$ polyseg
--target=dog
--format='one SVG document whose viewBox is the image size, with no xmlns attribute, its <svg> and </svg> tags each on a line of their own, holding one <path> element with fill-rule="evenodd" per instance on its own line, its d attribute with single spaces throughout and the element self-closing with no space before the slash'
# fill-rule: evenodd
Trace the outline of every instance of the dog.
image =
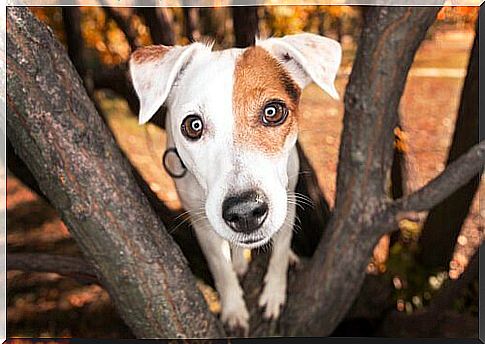
<svg viewBox="0 0 485 344">
<path fill-rule="evenodd" d="M 259 301 L 265 319 L 277 319 L 286 300 L 287 272 L 290 264 L 299 260 L 290 247 L 295 217 L 296 196 L 294 191 L 298 180 L 299 163 L 296 145 L 300 117 L 298 108 L 302 90 L 312 81 L 336 100 L 340 98 L 334 84 L 341 59 L 341 46 L 336 40 L 309 33 L 302 33 L 279 38 L 257 39 L 254 46 L 213 51 L 213 45 L 195 42 L 185 46 L 170 46 L 156 45 L 139 48 L 131 55 L 129 63 L 131 80 L 140 102 L 139 123 L 144 125 L 163 105 L 166 109 L 167 150 L 163 162 L 175 181 L 177 191 L 183 206 L 187 211 L 198 241 L 206 258 L 221 300 L 221 320 L 231 329 L 241 328 L 247 334 L 249 317 L 238 277 L 244 275 L 249 266 L 243 250 L 259 247 L 271 241 L 272 251 Z"/>
</svg>

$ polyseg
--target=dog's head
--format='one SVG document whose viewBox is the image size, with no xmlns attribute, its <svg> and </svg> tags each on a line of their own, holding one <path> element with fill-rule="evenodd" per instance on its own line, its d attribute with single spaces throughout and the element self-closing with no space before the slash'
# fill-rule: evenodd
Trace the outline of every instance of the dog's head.
<svg viewBox="0 0 485 344">
<path fill-rule="evenodd" d="M 335 98 L 339 98 L 334 83 L 341 58 L 341 47 L 336 41 L 313 34 L 299 34 L 257 41 L 255 46 L 244 49 L 231 49 L 220 51 L 212 51 L 212 47 L 201 43 L 195 43 L 185 46 L 152 46 L 138 49 L 131 57 L 130 68 L 133 84 L 140 100 L 139 123 L 147 123 L 162 105 L 167 106 L 167 128 L 183 162 L 205 193 L 205 214 L 216 232 L 227 240 L 245 247 L 254 247 L 264 244 L 283 226 L 287 213 L 289 178 L 294 177 L 287 170 L 290 153 L 297 139 L 299 115 L 298 106 L 302 89 L 312 81 Z"/>
</svg>

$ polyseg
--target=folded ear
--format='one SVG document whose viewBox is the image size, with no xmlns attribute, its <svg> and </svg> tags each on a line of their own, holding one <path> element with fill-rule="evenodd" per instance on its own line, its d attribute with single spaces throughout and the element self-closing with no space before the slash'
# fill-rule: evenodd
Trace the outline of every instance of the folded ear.
<svg viewBox="0 0 485 344">
<path fill-rule="evenodd" d="M 174 82 L 188 63 L 196 50 L 206 46 L 200 43 L 194 43 L 186 46 L 170 46 L 156 45 L 139 48 L 130 56 L 129 66 L 132 83 L 140 101 L 139 122 L 141 124 L 148 122 L 151 118 L 163 104 L 167 98 Z"/>
<path fill-rule="evenodd" d="M 339 100 L 339 95 L 335 88 L 334 83 L 341 60 L 342 50 L 340 44 L 336 41 L 319 35 L 307 33 L 290 35 L 280 38 L 271 38 L 263 40 L 257 40 L 255 44 L 267 50 L 283 64 L 291 75 L 299 85 L 303 89 L 312 81 L 334 98 Z"/>
</svg>

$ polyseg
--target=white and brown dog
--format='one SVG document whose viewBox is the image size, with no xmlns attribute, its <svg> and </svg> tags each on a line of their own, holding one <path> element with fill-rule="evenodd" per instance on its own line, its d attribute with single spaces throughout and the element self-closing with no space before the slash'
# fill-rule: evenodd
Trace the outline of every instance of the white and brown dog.
<svg viewBox="0 0 485 344">
<path fill-rule="evenodd" d="M 286 298 L 287 272 L 290 262 L 297 259 L 291 251 L 290 245 L 295 216 L 296 197 L 294 191 L 298 178 L 299 164 L 296 146 L 299 116 L 298 108 L 301 91 L 312 81 L 333 97 L 339 99 L 334 83 L 341 59 L 341 48 L 339 42 L 317 35 L 305 33 L 256 41 L 256 45 L 248 48 L 213 51 L 211 45 L 195 43 L 185 46 L 150 46 L 139 49 L 133 53 L 130 62 L 131 77 L 140 102 L 139 123 L 147 123 L 162 105 L 166 106 L 167 147 L 178 156 L 182 164 L 170 159 L 169 170 L 185 169 L 175 181 L 178 193 L 183 205 L 190 215 L 190 219 L 215 281 L 222 305 L 221 318 L 231 328 L 240 327 L 247 331 L 249 317 L 237 276 L 245 273 L 248 265 L 242 250 L 258 247 L 272 240 L 272 252 L 259 303 L 266 318 L 277 318 Z"/>
</svg>

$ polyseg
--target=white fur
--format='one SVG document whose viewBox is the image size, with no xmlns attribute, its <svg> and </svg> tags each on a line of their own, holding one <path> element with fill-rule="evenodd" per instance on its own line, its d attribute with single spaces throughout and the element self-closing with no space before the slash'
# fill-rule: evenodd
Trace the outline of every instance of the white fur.
<svg viewBox="0 0 485 344">
<path fill-rule="evenodd" d="M 140 99 L 141 107 L 139 117 L 140 123 L 146 123 L 163 103 L 167 108 L 167 147 L 175 147 L 188 169 L 186 176 L 175 181 L 182 204 L 191 213 L 191 222 L 208 263 L 221 299 L 222 308 L 221 319 L 231 327 L 241 327 L 247 334 L 249 317 L 237 276 L 246 273 L 248 266 L 243 254 L 243 248 L 253 248 L 264 244 L 273 238 L 273 251 L 264 281 L 265 286 L 260 297 L 260 306 L 265 307 L 264 314 L 265 318 L 277 318 L 286 299 L 287 272 L 289 264 L 298 260 L 290 248 L 295 212 L 295 200 L 290 197 L 296 186 L 299 168 L 298 155 L 295 145 L 297 135 L 289 135 L 280 153 L 276 156 L 236 145 L 233 140 L 234 130 L 233 88 L 235 62 L 244 49 L 231 49 L 214 52 L 211 47 L 198 43 L 194 43 L 185 47 L 174 47 L 158 61 L 139 63 L 130 61 L 130 69 L 134 87 Z M 312 80 L 333 97 L 338 98 L 338 94 L 333 85 L 341 56 L 340 46 L 337 42 L 312 34 L 296 35 L 257 41 L 259 45 L 278 58 L 298 84 L 303 88 Z M 230 193 L 241 192 L 254 187 L 260 188 L 268 198 L 269 212 L 266 220 L 260 229 L 248 235 L 234 232 L 222 219 L 222 202 Z M 204 133 L 199 141 L 189 141 L 181 134 L 180 127 L 183 119 L 194 112 L 202 116 L 204 123 Z M 248 245 L 241 242 L 248 239 L 261 239 L 257 243 Z"/>
</svg>

